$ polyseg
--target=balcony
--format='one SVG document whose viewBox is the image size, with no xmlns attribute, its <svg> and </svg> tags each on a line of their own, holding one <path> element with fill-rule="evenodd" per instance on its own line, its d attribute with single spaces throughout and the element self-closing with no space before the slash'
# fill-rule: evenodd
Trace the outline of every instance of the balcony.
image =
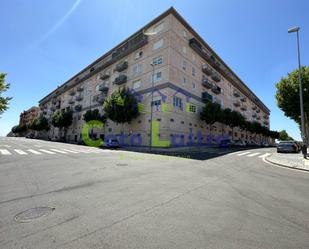
<svg viewBox="0 0 309 249">
<path fill-rule="evenodd" d="M 78 101 L 82 101 L 83 100 L 83 96 L 81 95 L 77 95 L 79 96 L 76 96 L 75 100 Z"/>
<path fill-rule="evenodd" d="M 119 85 L 120 85 L 127 82 L 127 76 L 123 74 L 121 75 L 120 75 L 116 78 L 115 79 L 113 83 Z"/>
<path fill-rule="evenodd" d="M 93 101 L 96 102 L 101 103 L 101 104 L 105 101 L 106 97 L 106 95 L 104 94 L 97 94 L 99 95 L 95 95 L 93 98 Z"/>
<path fill-rule="evenodd" d="M 77 91 L 80 92 L 81 92 L 85 89 L 82 87 L 77 87 Z"/>
<path fill-rule="evenodd" d="M 264 114 L 266 115 L 263 115 L 263 118 L 267 120 L 269 119 L 268 115 Z"/>
<path fill-rule="evenodd" d="M 208 89 L 210 89 L 214 86 L 213 85 L 206 77 L 203 77 L 202 82 L 202 86 Z"/>
<path fill-rule="evenodd" d="M 213 93 L 218 94 L 222 93 L 221 92 L 221 88 L 219 86 L 215 85 L 213 85 L 212 89 L 211 89 Z"/>
<path fill-rule="evenodd" d="M 247 106 L 246 105 L 242 105 L 240 109 L 243 111 L 246 111 L 247 110 Z"/>
<path fill-rule="evenodd" d="M 115 70 L 119 72 L 121 72 L 128 68 L 128 62 L 126 61 L 123 62 L 117 65 Z"/>
<path fill-rule="evenodd" d="M 257 114 L 254 113 L 253 115 L 252 113 L 252 117 L 255 118 L 257 117 Z"/>
<path fill-rule="evenodd" d="M 111 76 L 106 72 L 101 74 L 100 73 L 100 78 L 101 80 L 105 80 L 109 78 Z"/>
<path fill-rule="evenodd" d="M 253 105 L 252 110 L 256 110 L 257 108 L 258 107 L 254 106 Z"/>
<path fill-rule="evenodd" d="M 260 113 L 260 109 L 256 109 L 256 113 Z"/>
<path fill-rule="evenodd" d="M 236 107 L 239 107 L 240 106 L 240 102 L 238 101 L 236 101 L 232 104 Z"/>
<path fill-rule="evenodd" d="M 214 101 L 213 100 L 213 96 L 207 92 L 202 92 L 202 97 L 201 97 L 203 102 L 205 103 L 210 102 Z"/>
<path fill-rule="evenodd" d="M 191 38 L 189 41 L 189 46 L 196 49 L 202 50 L 202 46 L 195 38 Z"/>
<path fill-rule="evenodd" d="M 206 75 L 210 76 L 213 72 L 212 68 L 206 64 L 203 64 L 202 66 L 202 70 Z"/>
<path fill-rule="evenodd" d="M 106 92 L 108 92 L 109 88 L 103 84 L 102 84 L 100 85 L 99 86 L 99 91 Z"/>
<path fill-rule="evenodd" d="M 240 97 L 240 95 L 239 91 L 234 90 L 233 95 L 236 97 Z"/>
<path fill-rule="evenodd" d="M 80 112 L 82 109 L 82 105 L 77 105 L 74 107 L 75 111 Z"/>
<path fill-rule="evenodd" d="M 74 104 L 76 102 L 72 99 L 70 99 L 68 103 L 70 104 Z"/>
<path fill-rule="evenodd" d="M 246 97 L 241 97 L 240 99 L 242 102 L 246 102 L 247 100 L 247 98 Z"/>
<path fill-rule="evenodd" d="M 263 124 L 265 125 L 269 125 L 269 122 L 268 121 L 264 121 Z"/>
<path fill-rule="evenodd" d="M 258 117 L 255 119 L 260 120 L 261 119 L 260 116 L 256 116 Z"/>
<path fill-rule="evenodd" d="M 218 73 L 214 72 L 211 76 L 211 77 L 214 81 L 219 82 L 221 81 L 221 77 Z"/>
<path fill-rule="evenodd" d="M 75 95 L 75 91 L 71 91 L 69 94 L 70 96 L 74 96 Z"/>
</svg>

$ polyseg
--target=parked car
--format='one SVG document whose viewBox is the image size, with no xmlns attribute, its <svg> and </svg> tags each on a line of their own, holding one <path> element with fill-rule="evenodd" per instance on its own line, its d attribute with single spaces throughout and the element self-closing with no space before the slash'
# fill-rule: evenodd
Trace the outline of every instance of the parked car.
<svg viewBox="0 0 309 249">
<path fill-rule="evenodd" d="M 119 148 L 120 146 L 120 144 L 118 140 L 114 138 L 110 138 L 110 139 L 105 140 L 105 147 L 110 148 Z"/>
<path fill-rule="evenodd" d="M 219 144 L 219 147 L 222 148 L 230 148 L 232 145 L 232 143 L 230 139 L 222 139 Z"/>
<path fill-rule="evenodd" d="M 33 134 L 28 134 L 30 135 L 26 135 L 26 138 L 34 139 L 35 137 L 35 135 Z"/>
<path fill-rule="evenodd" d="M 283 142 L 279 142 L 279 144 L 277 146 L 277 153 L 285 152 L 290 153 L 288 152 L 293 153 L 298 153 L 299 151 L 298 145 L 293 141 L 281 141 Z"/>
<path fill-rule="evenodd" d="M 243 142 L 245 141 L 238 139 L 240 140 L 234 140 L 234 146 L 239 147 L 245 147 L 246 146 L 246 142 Z"/>
</svg>

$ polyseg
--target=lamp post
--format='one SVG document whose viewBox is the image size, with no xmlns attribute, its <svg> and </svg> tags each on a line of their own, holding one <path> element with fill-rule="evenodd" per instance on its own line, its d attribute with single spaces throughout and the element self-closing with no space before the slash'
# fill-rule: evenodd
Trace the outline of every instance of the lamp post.
<svg viewBox="0 0 309 249">
<path fill-rule="evenodd" d="M 151 152 L 152 146 L 152 127 L 153 111 L 153 100 L 154 84 L 154 75 L 155 67 L 154 63 L 149 64 L 152 66 L 152 86 L 151 95 L 150 112 L 150 138 L 149 149 Z"/>
<path fill-rule="evenodd" d="M 300 101 L 301 123 L 301 134 L 303 142 L 303 143 L 307 143 L 307 140 L 305 132 L 304 118 L 304 114 L 303 97 L 303 91 L 301 73 L 300 54 L 299 37 L 299 33 L 300 27 L 296 27 L 288 29 L 288 33 L 292 33 L 296 32 L 297 34 L 297 46 L 298 60 L 299 76 L 298 74 L 299 82 Z"/>
</svg>

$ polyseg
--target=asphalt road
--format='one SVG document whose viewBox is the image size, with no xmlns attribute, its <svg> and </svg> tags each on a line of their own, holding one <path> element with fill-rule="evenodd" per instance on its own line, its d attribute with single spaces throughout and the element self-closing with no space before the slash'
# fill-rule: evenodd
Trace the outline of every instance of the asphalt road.
<svg viewBox="0 0 309 249">
<path fill-rule="evenodd" d="M 295 249 L 309 248 L 309 174 L 297 171 L 270 165 L 263 161 L 263 157 L 275 150 L 266 148 L 230 153 L 223 151 L 212 152 L 212 156 L 193 156 L 189 159 L 114 150 L 104 150 L 74 145 L 18 138 L 0 138 L 0 249 L 8 249 L 83 248 L 135 248 L 185 249 L 220 248 L 291 248 Z M 35 207 L 46 207 L 55 208 L 49 214 L 25 223 L 15 220 L 15 215 Z"/>
</svg>

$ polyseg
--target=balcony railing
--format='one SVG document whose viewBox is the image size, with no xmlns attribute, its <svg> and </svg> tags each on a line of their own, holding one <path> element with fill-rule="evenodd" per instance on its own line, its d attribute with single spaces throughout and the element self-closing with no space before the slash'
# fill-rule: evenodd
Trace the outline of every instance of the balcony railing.
<svg viewBox="0 0 309 249">
<path fill-rule="evenodd" d="M 100 75 L 100 79 L 103 80 L 107 79 L 111 76 L 106 72 L 101 74 Z"/>
<path fill-rule="evenodd" d="M 262 122 L 266 125 L 268 125 L 270 123 L 267 121 Z"/>
<path fill-rule="evenodd" d="M 74 96 L 75 95 L 75 91 L 71 91 L 69 94 L 69 95 Z"/>
<path fill-rule="evenodd" d="M 77 105 L 74 107 L 75 111 L 80 112 L 82 109 L 82 105 Z"/>
<path fill-rule="evenodd" d="M 201 95 L 202 101 L 205 103 L 214 101 L 213 100 L 213 96 L 207 92 L 202 92 L 202 97 Z"/>
<path fill-rule="evenodd" d="M 106 94 L 97 94 L 99 95 L 95 95 L 93 98 L 94 103 L 95 102 L 102 103 L 104 102 L 106 98 Z"/>
<path fill-rule="evenodd" d="M 75 100 L 78 101 L 82 101 L 83 100 L 83 96 L 79 95 L 77 96 L 76 96 Z"/>
<path fill-rule="evenodd" d="M 215 85 L 213 85 L 212 89 L 211 89 L 213 93 L 218 94 L 222 93 L 221 92 L 221 88 L 219 86 Z"/>
<path fill-rule="evenodd" d="M 74 104 L 75 102 L 73 99 L 69 100 L 68 104 L 69 103 L 70 104 Z"/>
<path fill-rule="evenodd" d="M 257 117 L 257 114 L 254 113 L 253 115 L 252 113 L 252 117 L 255 118 Z"/>
<path fill-rule="evenodd" d="M 241 97 L 240 99 L 242 102 L 246 102 L 247 100 L 247 98 L 246 97 Z"/>
<path fill-rule="evenodd" d="M 214 81 L 219 82 L 221 81 L 221 77 L 218 73 L 214 72 L 211 76 L 211 77 Z"/>
<path fill-rule="evenodd" d="M 260 116 L 257 116 L 256 119 L 259 120 L 261 119 Z"/>
<path fill-rule="evenodd" d="M 269 119 L 268 115 L 263 115 L 263 118 L 267 120 Z"/>
<path fill-rule="evenodd" d="M 202 66 L 202 70 L 206 75 L 210 76 L 213 72 L 212 68 L 206 64 L 203 64 Z"/>
<path fill-rule="evenodd" d="M 106 92 L 108 92 L 109 88 L 103 84 L 102 84 L 100 85 L 99 86 L 99 91 Z"/>
<path fill-rule="evenodd" d="M 238 91 L 234 90 L 233 95 L 236 97 L 240 97 L 240 93 Z"/>
<path fill-rule="evenodd" d="M 80 86 L 81 87 L 77 87 L 77 91 L 80 92 L 84 90 L 84 88 Z"/>
<path fill-rule="evenodd" d="M 246 105 L 242 105 L 241 108 L 241 110 L 246 111 L 247 110 L 247 106 Z"/>
<path fill-rule="evenodd" d="M 113 83 L 119 85 L 123 84 L 123 83 L 127 82 L 127 76 L 123 74 L 121 75 L 120 75 L 116 78 L 115 79 Z"/>
<path fill-rule="evenodd" d="M 115 70 L 119 72 L 123 71 L 128 68 L 128 62 L 126 61 L 123 62 L 117 65 Z"/>
<path fill-rule="evenodd" d="M 236 101 L 232 104 L 236 107 L 239 107 L 240 106 L 240 102 L 238 101 Z"/>
<path fill-rule="evenodd" d="M 260 113 L 260 109 L 256 109 L 256 113 Z"/>
<path fill-rule="evenodd" d="M 202 80 L 202 86 L 203 86 L 208 89 L 210 89 L 214 86 L 213 85 L 206 77 L 203 77 Z"/>
<path fill-rule="evenodd" d="M 253 105 L 252 110 L 256 110 L 257 108 L 258 107 L 254 106 Z"/>
</svg>

